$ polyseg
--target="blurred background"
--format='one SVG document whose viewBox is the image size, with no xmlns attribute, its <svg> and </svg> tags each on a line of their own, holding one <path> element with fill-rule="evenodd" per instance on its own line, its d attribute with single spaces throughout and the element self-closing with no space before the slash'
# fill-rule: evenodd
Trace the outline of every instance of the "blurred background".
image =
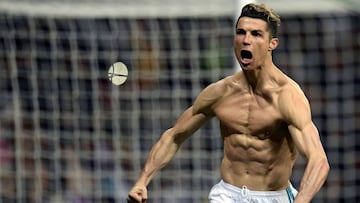
<svg viewBox="0 0 360 203">
<path fill-rule="evenodd" d="M 217 0 L 178 1 L 172 0 L 65 0 L 35 0 L 11 1 L 1 0 L 0 8 L 0 203 L 106 203 L 125 202 L 128 191 L 138 176 L 151 147 L 159 138 L 162 132 L 171 126 L 184 109 L 190 106 L 200 91 L 210 83 L 239 71 L 233 55 L 232 41 L 235 22 L 243 5 L 253 1 Z M 311 102 L 314 121 L 318 128 L 331 166 L 331 171 L 327 181 L 313 202 L 360 202 L 360 159 L 358 155 L 360 151 L 360 91 L 356 89 L 360 84 L 360 5 L 358 0 L 320 0 L 316 1 L 264 0 L 257 2 L 267 4 L 280 14 L 282 21 L 280 32 L 280 45 L 274 53 L 274 62 L 301 86 Z M 217 122 L 214 118 L 186 142 L 173 160 L 149 185 L 149 202 L 180 203 L 195 203 L 206 202 L 209 189 L 220 180 L 219 166 L 222 155 L 222 145 Z M 128 65 L 129 79 L 121 86 L 112 85 L 109 81 L 107 72 L 110 66 L 119 60 Z M 298 158 L 291 181 L 298 188 L 305 165 L 304 159 Z"/>
</svg>

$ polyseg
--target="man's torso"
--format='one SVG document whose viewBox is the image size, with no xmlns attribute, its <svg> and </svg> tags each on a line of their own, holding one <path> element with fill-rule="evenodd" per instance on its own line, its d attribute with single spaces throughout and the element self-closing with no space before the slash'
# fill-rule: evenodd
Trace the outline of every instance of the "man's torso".
<svg viewBox="0 0 360 203">
<path fill-rule="evenodd" d="M 227 86 L 223 96 L 219 100 L 214 107 L 214 112 L 216 116 L 220 121 L 221 133 L 224 143 L 224 157 L 221 166 L 221 173 L 224 181 L 239 187 L 245 185 L 249 188 L 255 190 L 280 190 L 287 187 L 293 164 L 297 154 L 291 139 L 287 126 L 279 109 L 278 104 L 278 100 L 284 87 L 282 86 L 270 87 L 258 93 L 254 93 L 247 87 L 241 84 L 232 84 L 232 80 L 226 81 L 222 84 Z"/>
</svg>

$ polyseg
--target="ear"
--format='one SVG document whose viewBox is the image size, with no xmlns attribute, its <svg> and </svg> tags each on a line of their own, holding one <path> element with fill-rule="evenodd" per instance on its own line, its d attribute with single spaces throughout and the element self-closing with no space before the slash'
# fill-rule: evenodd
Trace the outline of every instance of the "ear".
<svg viewBox="0 0 360 203">
<path fill-rule="evenodd" d="M 277 38 L 273 38 L 270 40 L 269 47 L 269 51 L 275 50 L 277 47 L 279 43 L 279 39 Z"/>
</svg>

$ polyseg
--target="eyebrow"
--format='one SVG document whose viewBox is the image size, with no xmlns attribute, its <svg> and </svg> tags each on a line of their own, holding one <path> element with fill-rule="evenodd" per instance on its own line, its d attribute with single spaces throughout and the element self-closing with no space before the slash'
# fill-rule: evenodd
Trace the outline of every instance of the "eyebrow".
<svg viewBox="0 0 360 203">
<path fill-rule="evenodd" d="M 255 32 L 259 32 L 263 33 L 267 31 L 265 31 L 260 29 L 248 30 L 246 30 L 243 28 L 236 28 L 236 31 L 244 30 L 244 31 Z"/>
<path fill-rule="evenodd" d="M 252 30 L 249 32 L 254 32 L 263 33 L 266 31 L 255 29 L 257 30 Z"/>
</svg>

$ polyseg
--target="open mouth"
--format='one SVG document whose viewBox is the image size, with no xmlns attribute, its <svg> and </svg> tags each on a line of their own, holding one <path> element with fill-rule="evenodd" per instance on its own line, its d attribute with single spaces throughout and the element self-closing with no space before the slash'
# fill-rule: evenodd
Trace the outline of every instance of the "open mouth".
<svg viewBox="0 0 360 203">
<path fill-rule="evenodd" d="M 240 60 L 241 63 L 245 66 L 249 65 L 253 60 L 253 55 L 251 51 L 245 50 L 241 50 L 240 55 L 241 59 Z"/>
<path fill-rule="evenodd" d="M 241 54 L 241 58 L 244 59 L 252 59 L 252 53 L 250 51 L 246 50 L 242 50 L 240 54 Z"/>
</svg>

